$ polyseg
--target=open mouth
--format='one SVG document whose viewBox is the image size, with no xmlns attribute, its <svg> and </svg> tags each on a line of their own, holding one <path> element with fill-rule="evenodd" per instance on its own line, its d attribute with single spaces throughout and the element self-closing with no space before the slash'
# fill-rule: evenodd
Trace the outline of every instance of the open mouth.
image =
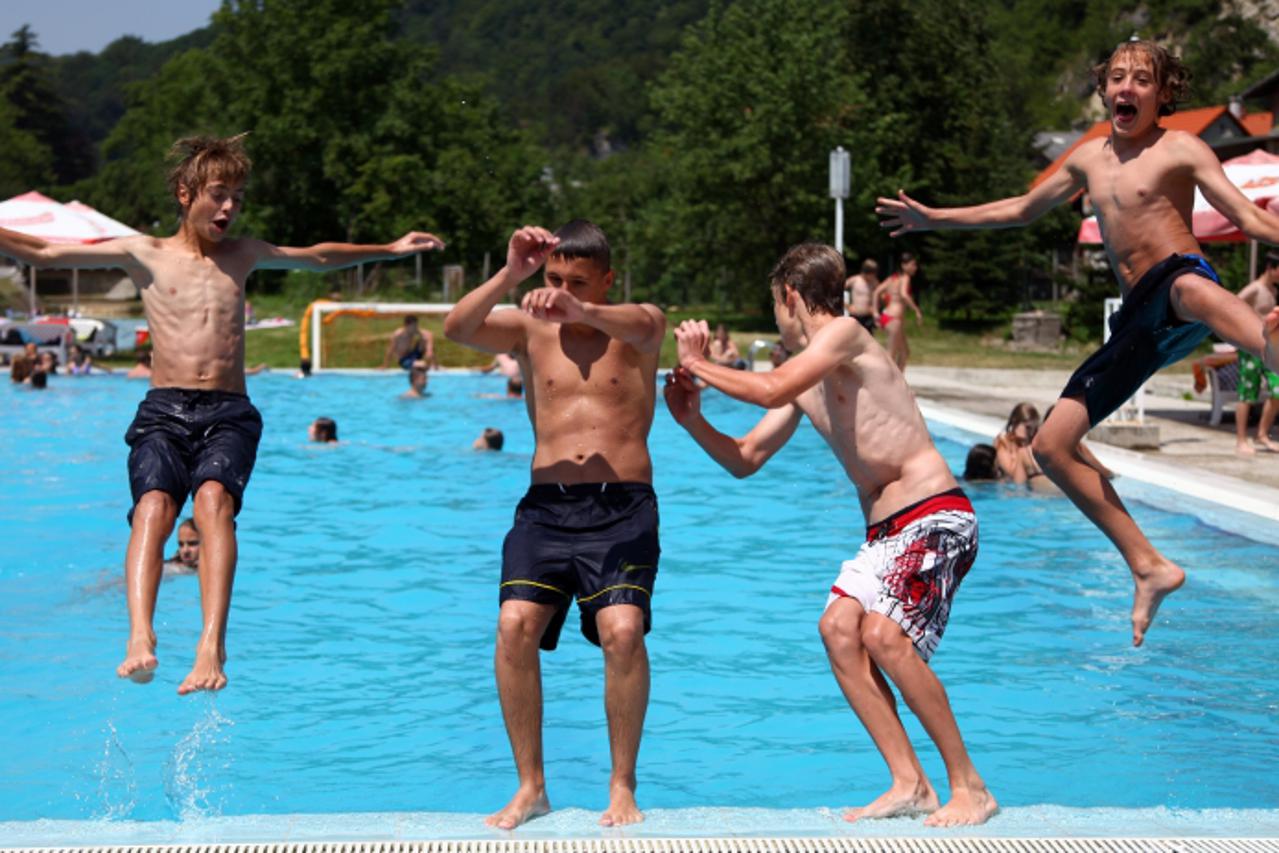
<svg viewBox="0 0 1279 853">
<path fill-rule="evenodd" d="M 1127 103 L 1117 103 L 1114 108 L 1115 117 L 1122 122 L 1128 122 L 1135 119 L 1138 111 L 1135 105 Z"/>
<path fill-rule="evenodd" d="M 212 219 L 212 224 L 216 232 L 223 235 L 229 227 L 229 219 L 222 217 Z"/>
</svg>

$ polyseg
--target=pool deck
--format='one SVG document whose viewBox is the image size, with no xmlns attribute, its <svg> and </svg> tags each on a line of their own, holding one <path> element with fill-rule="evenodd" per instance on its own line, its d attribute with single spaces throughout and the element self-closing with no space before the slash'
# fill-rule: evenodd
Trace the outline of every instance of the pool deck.
<svg viewBox="0 0 1279 853">
<path fill-rule="evenodd" d="M 1120 474 L 1279 522 L 1279 454 L 1259 450 L 1254 457 L 1236 456 L 1233 417 L 1228 417 L 1216 428 L 1208 424 L 1210 401 L 1206 393 L 1187 401 L 1183 395 L 1191 390 L 1190 374 L 1167 373 L 1155 376 L 1148 385 L 1145 400 L 1146 421 L 1159 427 L 1160 449 L 1135 451 L 1103 444 L 1090 437 L 1088 441 L 1101 460 Z M 1064 370 L 957 368 L 909 365 L 906 375 L 926 416 L 992 438 L 1002 428 L 1013 405 L 1024 401 L 1033 403 L 1042 412 L 1054 403 L 1070 374 Z M 1250 438 L 1256 431 L 1255 424 L 1248 429 Z"/>
</svg>

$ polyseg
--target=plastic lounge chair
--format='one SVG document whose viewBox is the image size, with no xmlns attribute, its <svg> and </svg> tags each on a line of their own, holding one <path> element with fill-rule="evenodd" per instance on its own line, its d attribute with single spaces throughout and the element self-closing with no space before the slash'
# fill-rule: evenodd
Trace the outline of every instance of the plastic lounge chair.
<svg viewBox="0 0 1279 853">
<path fill-rule="evenodd" d="M 1226 405 L 1234 405 L 1238 400 L 1237 390 L 1239 378 L 1239 363 L 1235 361 L 1218 367 L 1206 367 L 1205 370 L 1211 391 L 1211 411 L 1208 422 L 1215 427 L 1221 423 Z"/>
</svg>

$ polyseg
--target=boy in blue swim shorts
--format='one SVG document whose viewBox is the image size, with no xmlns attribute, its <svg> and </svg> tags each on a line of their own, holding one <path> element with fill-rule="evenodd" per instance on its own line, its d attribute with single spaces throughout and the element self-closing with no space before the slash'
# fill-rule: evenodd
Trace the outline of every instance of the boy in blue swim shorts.
<svg viewBox="0 0 1279 853">
<path fill-rule="evenodd" d="M 635 799 L 637 757 L 649 692 L 649 669 L 644 639 L 652 624 L 651 603 L 659 556 L 658 517 L 647 438 L 653 420 L 657 361 L 665 329 L 663 312 L 649 304 L 611 304 L 607 298 L 613 280 L 608 239 L 596 225 L 577 219 L 554 233 L 532 225 L 515 231 L 509 243 L 506 265 L 491 279 L 463 297 L 444 321 L 447 337 L 494 355 L 511 353 L 519 365 L 535 439 L 530 488 L 520 502 L 503 548 L 495 665 L 501 705 L 519 779 L 518 789 L 506 806 L 486 819 L 490 826 L 508 830 L 550 811 L 543 768 L 540 650 L 553 651 L 574 598 L 578 603 L 582 635 L 602 649 L 605 673 L 605 704 L 612 760 L 608 804 L 599 822 L 610 827 L 643 820 Z M 520 311 L 492 311 L 496 305 L 544 265 L 542 286 L 524 295 Z"/>
<path fill-rule="evenodd" d="M 198 564 L 203 624 L 191 672 L 178 684 L 179 694 L 220 689 L 227 684 L 225 636 L 237 556 L 234 522 L 254 465 L 262 427 L 261 417 L 246 395 L 244 355 L 245 281 L 254 269 L 335 269 L 363 262 L 403 257 L 443 245 L 435 236 L 413 232 L 388 245 L 320 244 L 305 248 L 279 247 L 254 239 L 227 236 L 241 210 L 250 164 L 240 136 L 228 138 L 196 137 L 180 140 L 173 147 L 169 187 L 181 210 L 178 232 L 168 237 L 137 236 L 90 245 L 53 244 L 0 228 L 0 253 L 41 268 L 122 268 L 140 289 L 153 345 L 151 387 L 126 435 L 132 504 L 125 573 L 130 628 L 125 657 L 116 674 L 140 683 L 151 681 L 158 665 L 153 620 L 163 568 L 163 546 L 186 499 L 192 497 L 194 519 L 202 537 Z"/>
<path fill-rule="evenodd" d="M 1043 470 L 1115 544 L 1131 571 L 1135 589 L 1132 617 L 1132 644 L 1140 646 L 1163 599 L 1184 584 L 1185 571 L 1161 554 L 1138 528 L 1109 482 L 1080 458 L 1077 448 L 1089 429 L 1111 413 L 1157 370 L 1185 356 L 1210 332 L 1261 359 L 1269 370 L 1279 370 L 1279 308 L 1262 317 L 1220 285 L 1189 227 L 1196 189 L 1250 238 L 1279 244 L 1279 218 L 1253 204 L 1228 180 L 1214 152 L 1197 136 L 1159 126 L 1159 117 L 1171 114 L 1187 89 L 1188 73 L 1177 58 L 1152 41 L 1120 43 L 1108 60 L 1095 68 L 1096 85 L 1111 115 L 1110 135 L 1085 141 L 1067 155 L 1056 170 L 1026 194 L 972 207 L 930 208 L 900 192 L 896 198 L 880 198 L 876 209 L 894 236 L 928 230 L 1002 228 L 1027 224 L 1086 190 L 1097 214 L 1107 255 L 1123 291 L 1124 307 L 1112 319 L 1113 337 L 1072 375 L 1052 414 L 1036 435 L 1032 448 Z"/>
</svg>

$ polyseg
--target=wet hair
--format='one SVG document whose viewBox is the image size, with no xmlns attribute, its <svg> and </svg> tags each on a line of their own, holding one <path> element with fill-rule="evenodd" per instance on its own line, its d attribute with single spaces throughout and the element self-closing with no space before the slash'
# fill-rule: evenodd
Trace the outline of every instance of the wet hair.
<svg viewBox="0 0 1279 853">
<path fill-rule="evenodd" d="M 499 451 L 503 448 L 504 442 L 504 435 L 498 428 L 489 427 L 484 430 L 482 437 L 487 447 L 491 450 L 495 450 Z"/>
<path fill-rule="evenodd" d="M 979 443 L 970 448 L 966 460 L 963 479 L 968 481 L 995 480 L 999 479 L 996 464 L 996 450 L 991 444 Z"/>
<path fill-rule="evenodd" d="M 299 372 L 304 376 L 310 376 L 312 372 L 312 367 L 313 367 L 311 359 L 304 358 L 299 361 Z"/>
<path fill-rule="evenodd" d="M 34 367 L 30 359 L 24 355 L 16 355 L 13 359 L 10 366 L 10 377 L 13 383 L 21 383 L 28 379 L 31 375 Z"/>
<path fill-rule="evenodd" d="M 1014 406 L 1009 415 L 1005 428 L 1005 432 L 1010 433 L 1019 425 L 1033 421 L 1037 423 L 1041 421 L 1038 409 L 1032 404 L 1025 401 Z"/>
<path fill-rule="evenodd" d="M 30 380 L 33 389 L 44 389 L 47 387 L 48 375 L 46 371 L 42 370 L 36 370 L 31 373 Z"/>
<path fill-rule="evenodd" d="M 317 417 L 314 423 L 316 430 L 316 439 L 320 442 L 338 442 L 337 429 L 337 424 L 333 419 L 326 417 Z"/>
<path fill-rule="evenodd" d="M 184 527 L 188 527 L 196 531 L 197 535 L 199 534 L 199 528 L 195 521 L 194 517 L 186 517 L 178 526 L 179 531 Z"/>
<path fill-rule="evenodd" d="M 414 325 L 418 324 L 418 316 L 409 314 L 411 315 L 406 315 L 403 319 L 403 323 L 405 326 Z"/>
<path fill-rule="evenodd" d="M 521 377 L 509 377 L 507 384 L 507 394 L 510 396 L 523 396 L 524 384 Z"/>
<path fill-rule="evenodd" d="M 577 219 L 563 225 L 554 234 L 560 241 L 550 255 L 564 259 L 588 259 L 595 262 L 602 272 L 608 272 L 611 268 L 611 249 L 607 238 L 602 229 L 588 220 Z"/>
<path fill-rule="evenodd" d="M 168 186 L 171 194 L 176 197 L 180 187 L 185 187 L 193 199 L 208 184 L 219 179 L 236 185 L 247 180 L 251 167 L 251 162 L 243 146 L 243 141 L 247 134 L 242 133 L 231 137 L 195 136 L 180 139 L 171 146 L 168 157 L 173 164 L 168 175 Z"/>
<path fill-rule="evenodd" d="M 809 310 L 838 317 L 844 313 L 843 286 L 846 279 L 846 270 L 843 257 L 830 246 L 818 243 L 802 243 L 790 248 L 770 272 L 770 285 L 776 294 L 780 295 L 785 285 L 791 286 L 800 296 Z"/>
<path fill-rule="evenodd" d="M 421 376 L 424 382 L 427 380 L 427 369 L 421 362 L 415 362 L 411 367 L 408 373 L 409 383 L 411 387 L 417 377 Z"/>
<path fill-rule="evenodd" d="M 868 258 L 861 263 L 860 272 L 863 275 L 878 275 L 879 267 L 878 263 L 874 259 Z"/>
<path fill-rule="evenodd" d="M 1098 94 L 1104 99 L 1107 79 L 1111 64 L 1118 58 L 1135 53 L 1143 55 L 1150 64 L 1160 95 L 1167 95 L 1167 102 L 1159 105 L 1158 114 L 1164 116 L 1174 114 L 1178 102 L 1185 99 L 1189 91 L 1190 72 L 1176 55 L 1154 42 L 1147 40 L 1130 40 L 1119 44 L 1105 61 L 1094 66 L 1093 73 Z"/>
</svg>

